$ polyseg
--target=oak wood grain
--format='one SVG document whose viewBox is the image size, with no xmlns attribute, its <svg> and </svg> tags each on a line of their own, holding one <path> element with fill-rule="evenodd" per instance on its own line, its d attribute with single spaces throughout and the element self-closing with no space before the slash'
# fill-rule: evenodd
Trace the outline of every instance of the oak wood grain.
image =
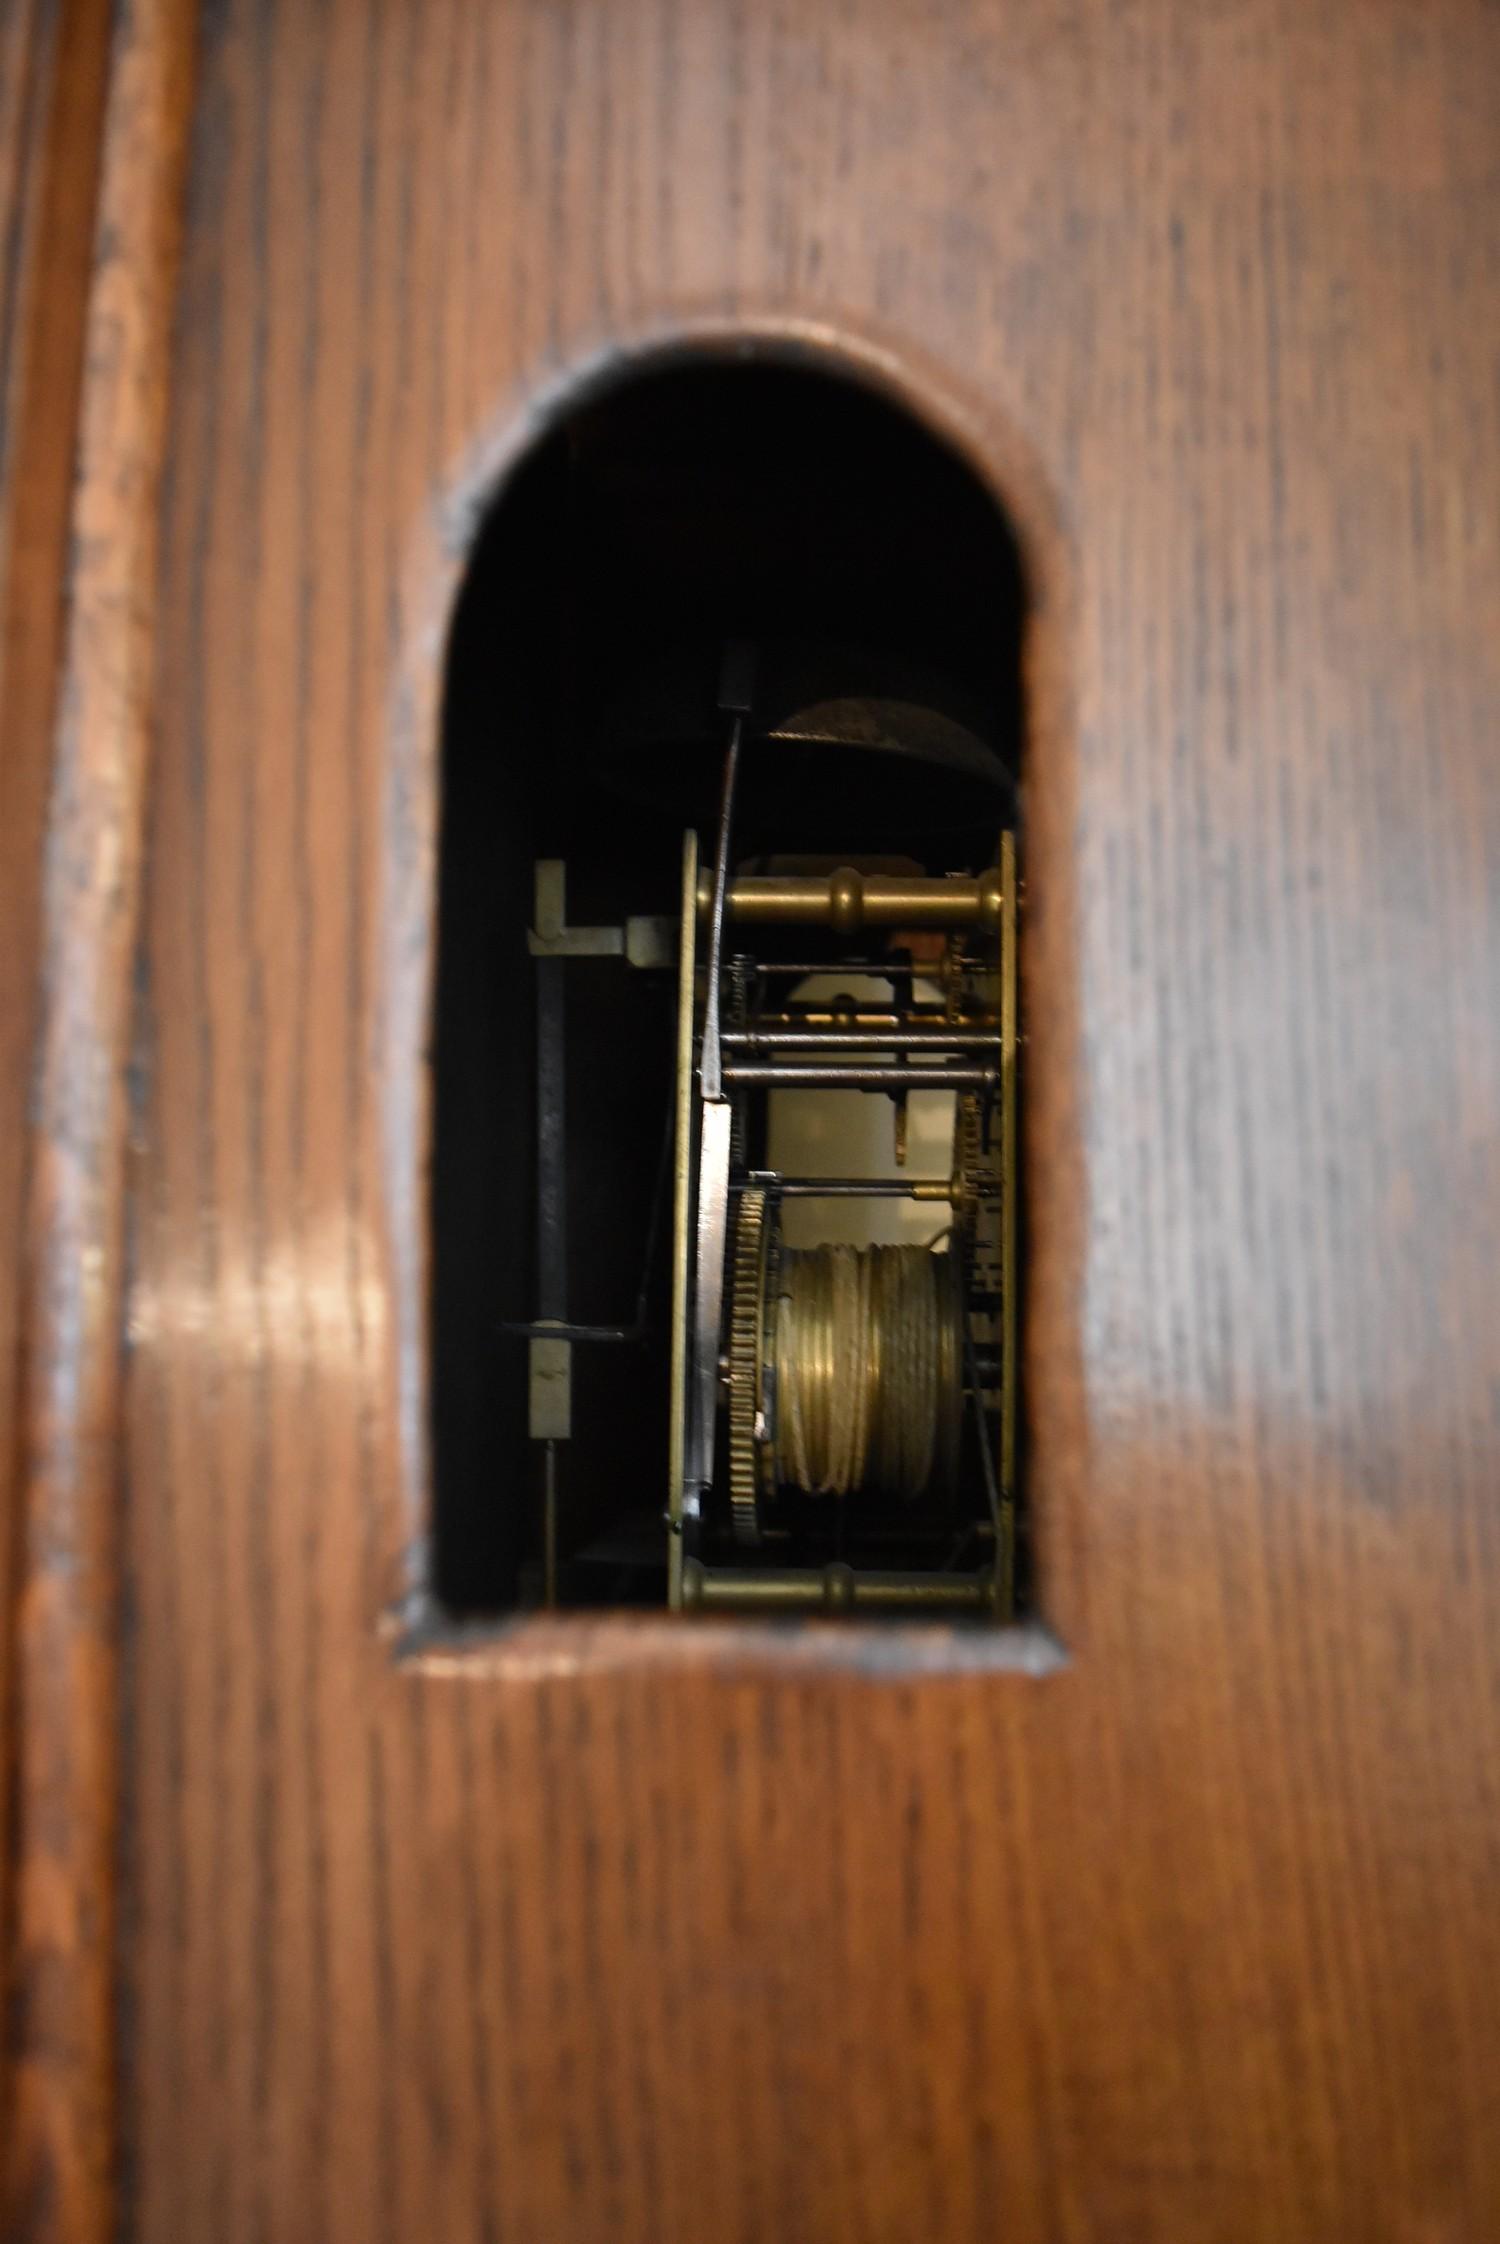
<svg viewBox="0 0 1500 2244">
<path fill-rule="evenodd" d="M 1500 2224 L 1499 1330 L 1492 1312 L 1500 1194 L 1500 524 L 1497 520 L 1500 19 L 1477 0 L 1269 0 L 733 6 L 728 0 L 229 5 L 203 19 L 154 606 L 154 748 L 136 992 L 120 1491 L 126 1546 L 119 2054 L 126 2234 L 144 2239 L 849 2240 L 1469 2240 Z M 1011 509 L 1035 581 L 1027 951 L 1030 1415 L 1043 1608 L 1071 1655 L 1062 1670 L 931 1675 L 896 1656 L 843 1672 L 765 1641 L 584 1624 L 394 1653 L 422 1577 L 421 1074 L 442 630 L 481 498 L 540 413 L 621 355 L 737 329 L 832 355 L 905 396 L 961 445 Z"/>
<path fill-rule="evenodd" d="M 12 613 L 27 602 L 44 651 L 61 660 L 53 719 L 52 680 L 22 658 L 6 665 L 4 709 L 24 726 L 17 745 L 48 796 L 45 866 L 23 892 L 37 923 L 15 934 L 35 969 L 35 1055 L 26 1110 L 14 1442 L 5 1492 L 12 1575 L 6 1612 L 8 1857 L 14 1864 L 7 1910 L 3 2229 L 8 2238 L 102 2239 L 114 2221 L 119 1745 L 117 1711 L 119 1416 L 127 1065 L 146 785 L 158 505 L 191 40 L 189 11 L 170 0 L 141 0 L 114 23 L 101 139 L 97 132 L 106 17 L 82 8 L 59 12 L 46 53 L 37 21 L 33 63 L 51 75 L 55 134 L 35 294 L 49 308 L 22 359 L 19 381 L 58 380 L 16 431 L 40 450 L 15 464 L 22 500 L 34 502 L 38 548 L 13 547 Z M 67 518 L 67 566 L 60 588 L 56 471 L 71 460 L 75 404 L 77 467 Z M 86 241 L 94 251 L 85 294 L 77 293 Z M 14 1020 L 22 1079 L 27 1019 Z"/>
</svg>

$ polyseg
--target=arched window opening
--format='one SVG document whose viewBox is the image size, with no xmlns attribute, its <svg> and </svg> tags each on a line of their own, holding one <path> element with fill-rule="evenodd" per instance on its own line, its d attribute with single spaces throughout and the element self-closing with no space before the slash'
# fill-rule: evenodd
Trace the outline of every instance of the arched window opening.
<svg viewBox="0 0 1500 2244">
<path fill-rule="evenodd" d="M 431 1340 L 436 1592 L 454 1613 L 598 1605 L 1009 1619 L 1030 1597 L 1016 1374 L 1020 1314 L 1015 981 L 1025 579 L 1007 520 L 964 462 L 906 412 L 860 384 L 800 365 L 696 358 L 637 374 L 555 425 L 510 477 L 478 541 L 454 620 L 445 693 L 434 1068 Z"/>
</svg>

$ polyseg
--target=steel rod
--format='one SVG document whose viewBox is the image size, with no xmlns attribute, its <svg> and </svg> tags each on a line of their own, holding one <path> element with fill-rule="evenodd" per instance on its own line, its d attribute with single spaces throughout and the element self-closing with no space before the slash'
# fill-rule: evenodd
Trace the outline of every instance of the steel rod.
<svg viewBox="0 0 1500 2244">
<path fill-rule="evenodd" d="M 924 1050 L 945 1051 L 998 1050 L 998 1034 L 993 1030 L 960 1028 L 904 1027 L 869 1029 L 779 1027 L 759 1023 L 748 1029 L 722 1031 L 720 1042 L 725 1051 L 807 1050 L 811 1051 Z"/>
<path fill-rule="evenodd" d="M 536 1236 L 538 1317 L 546 1320 L 567 1321 L 567 1245 L 564 972 L 563 959 L 547 956 L 536 960 Z"/>
<path fill-rule="evenodd" d="M 973 1065 L 899 1065 L 864 1066 L 857 1064 L 810 1065 L 740 1062 L 725 1066 L 722 1080 L 728 1088 L 830 1088 L 882 1091 L 923 1088 L 965 1090 L 988 1090 L 998 1083 L 998 1068 Z"/>
<path fill-rule="evenodd" d="M 952 1204 L 954 1188 L 950 1179 L 824 1179 L 812 1178 L 782 1179 L 751 1174 L 750 1184 L 758 1183 L 783 1198 L 886 1198 L 945 1204 Z M 979 1197 L 996 1197 L 995 1189 L 986 1182 L 978 1186 Z"/>
<path fill-rule="evenodd" d="M 671 1610 L 680 1610 L 685 1532 L 683 1514 L 688 1433 L 688 1330 L 691 1226 L 693 1085 L 692 1076 L 696 941 L 697 835 L 691 828 L 683 836 L 682 897 L 679 931 L 676 1093 L 674 1124 L 674 1170 L 669 1442 L 668 1541 L 668 1597 Z"/>
<path fill-rule="evenodd" d="M 700 1087 L 704 1100 L 717 1100 L 721 1095 L 720 1029 L 720 976 L 723 931 L 729 882 L 728 862 L 735 796 L 744 724 L 743 715 L 736 713 L 732 719 L 724 769 L 713 882 L 709 894 L 709 914 L 705 1010 L 700 1058 Z"/>
<path fill-rule="evenodd" d="M 943 1005 L 919 1003 L 900 1011 L 825 999 L 794 1002 L 789 1010 L 778 1013 L 761 1013 L 752 1025 L 761 1032 L 784 1028 L 794 1030 L 827 1027 L 843 1031 L 876 1029 L 894 1032 L 911 1028 L 954 1028 L 998 1036 L 1001 1024 L 998 1014 L 980 1010 L 967 1013 L 958 1021 L 952 1020 Z"/>
<path fill-rule="evenodd" d="M 949 1178 L 788 1178 L 769 1171 L 750 1171 L 743 1183 L 737 1182 L 730 1188 L 736 1192 L 751 1188 L 766 1189 L 783 1198 L 881 1198 L 950 1203 L 954 1186 Z"/>
<path fill-rule="evenodd" d="M 893 964 L 888 960 L 870 960 L 859 958 L 837 957 L 814 962 L 800 961 L 747 960 L 746 964 L 757 974 L 805 977 L 844 974 L 862 975 L 890 982 L 911 971 L 905 964 Z"/>
</svg>

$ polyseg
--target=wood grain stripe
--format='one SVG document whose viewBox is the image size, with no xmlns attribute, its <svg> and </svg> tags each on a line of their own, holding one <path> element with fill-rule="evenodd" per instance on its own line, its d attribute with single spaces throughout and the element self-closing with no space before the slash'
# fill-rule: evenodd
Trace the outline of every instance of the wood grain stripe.
<svg viewBox="0 0 1500 2244">
<path fill-rule="evenodd" d="M 25 1221 L 31 1063 L 38 1007 L 37 954 L 43 848 L 63 623 L 63 571 L 67 542 L 108 48 L 109 0 L 36 0 L 7 12 L 0 34 L 0 561 L 0 1430 L 0 1766 L 9 1767 L 12 1597 L 17 1516 L 14 1433 L 19 1360 L 21 1240 Z M 6 1953 L 11 1862 L 8 1781 L 0 1785 L 0 1955 Z"/>
<path fill-rule="evenodd" d="M 126 1091 L 154 644 L 157 531 L 194 14 L 184 0 L 141 0 L 119 16 L 110 68 L 94 266 L 89 295 L 66 633 L 42 906 L 40 1023 L 26 1235 L 16 1610 L 11 1675 L 16 1712 L 13 1949 L 10 1961 L 10 2088 L 4 2231 L 9 2238 L 102 2244 L 113 2224 L 114 2115 L 113 1952 L 116 1806 L 116 1513 Z"/>
</svg>

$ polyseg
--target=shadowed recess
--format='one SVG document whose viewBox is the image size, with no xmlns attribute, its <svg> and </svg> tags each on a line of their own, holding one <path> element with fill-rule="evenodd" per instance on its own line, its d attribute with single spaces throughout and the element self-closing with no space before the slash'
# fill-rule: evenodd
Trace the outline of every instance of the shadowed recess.
<svg viewBox="0 0 1500 2244">
<path fill-rule="evenodd" d="M 1014 827 L 1023 733 L 1021 655 L 1026 603 L 1021 559 L 1009 524 L 963 460 L 904 410 L 862 384 L 799 364 L 673 359 L 587 400 L 543 436 L 508 479 L 481 529 L 452 624 L 444 709 L 438 958 L 433 1047 L 431 1414 L 435 1496 L 435 1590 L 450 1614 L 481 1615 L 537 1602 L 542 1510 L 537 1446 L 528 1438 L 527 1343 L 503 1328 L 537 1316 L 536 972 L 528 950 L 536 859 L 566 860 L 568 924 L 619 929 L 631 915 L 677 916 L 684 828 L 711 850 L 723 756 L 716 684 L 726 639 L 756 649 L 754 732 L 744 760 L 733 851 L 742 865 L 762 850 L 919 863 L 932 874 L 990 864 L 999 823 Z M 564 1451 L 564 1604 L 662 1603 L 670 1335 L 670 1181 L 660 1189 L 674 1095 L 675 974 L 639 972 L 608 956 L 569 959 L 566 976 L 566 1315 L 580 1324 L 631 1325 L 643 1300 L 642 1338 L 573 1349 L 572 1437 Z M 872 753 L 868 744 L 757 739 L 829 705 L 922 713 L 933 754 Z M 967 743 L 982 743 L 987 769 L 966 766 Z"/>
</svg>

